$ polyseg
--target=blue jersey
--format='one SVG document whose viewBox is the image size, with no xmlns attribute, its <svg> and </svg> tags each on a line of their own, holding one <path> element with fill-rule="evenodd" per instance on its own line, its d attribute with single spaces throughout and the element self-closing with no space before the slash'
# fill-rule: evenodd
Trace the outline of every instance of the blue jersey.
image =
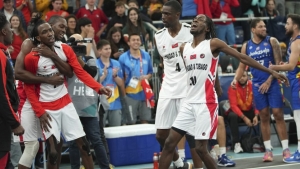
<svg viewBox="0 0 300 169">
<path fill-rule="evenodd" d="M 291 71 L 288 72 L 288 78 L 291 80 L 300 78 L 300 58 L 299 56 L 296 67 Z M 300 35 L 298 35 L 295 39 L 290 41 L 287 52 L 288 56 L 287 54 L 287 59 L 288 61 L 291 53 L 291 45 L 295 40 L 300 39 Z"/>
<path fill-rule="evenodd" d="M 266 38 L 262 40 L 259 44 L 254 43 L 251 39 L 247 43 L 246 50 L 246 54 L 261 64 L 266 67 L 269 67 L 269 62 L 272 62 L 270 63 L 275 64 L 272 47 L 270 41 L 271 36 L 267 36 Z M 255 83 L 262 83 L 264 82 L 269 78 L 270 74 L 260 70 L 250 67 L 250 70 L 253 77 L 252 81 Z M 276 81 L 276 79 L 273 80 Z"/>
</svg>

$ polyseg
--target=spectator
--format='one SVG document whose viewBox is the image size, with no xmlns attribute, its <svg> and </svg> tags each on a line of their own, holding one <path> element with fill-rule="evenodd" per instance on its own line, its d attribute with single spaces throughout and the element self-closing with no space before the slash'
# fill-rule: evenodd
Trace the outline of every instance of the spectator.
<svg viewBox="0 0 300 169">
<path fill-rule="evenodd" d="M 125 39 L 125 42 L 128 36 L 133 33 L 139 33 L 141 37 L 141 49 L 148 50 L 148 44 L 151 49 L 153 37 L 152 32 L 152 31 L 148 25 L 144 22 L 143 22 L 139 16 L 139 12 L 138 9 L 134 8 L 130 8 L 128 11 L 128 14 L 126 26 L 124 27 L 122 31 L 124 35 Z"/>
<path fill-rule="evenodd" d="M 24 16 L 27 26 L 28 24 L 29 23 L 31 18 L 31 14 L 33 11 L 33 5 L 31 0 L 16 0 L 15 3 L 16 9 L 22 12 Z"/>
<path fill-rule="evenodd" d="M 43 14 L 43 18 L 45 17 L 46 13 L 50 10 L 50 6 L 52 2 L 52 0 L 35 0 L 36 6 L 37 11 L 41 12 Z M 61 9 L 66 11 L 68 9 L 68 5 L 66 1 L 67 0 L 62 0 L 62 5 Z"/>
<path fill-rule="evenodd" d="M 92 39 L 94 37 L 95 31 L 93 27 L 92 28 L 92 23 L 90 19 L 85 17 L 81 18 L 80 18 L 77 23 L 77 26 L 80 33 L 83 38 L 88 38 Z M 94 39 L 92 43 L 86 43 L 87 56 L 91 56 L 96 59 L 97 57 L 98 59 L 98 54 L 96 54 L 97 49 L 96 48 L 96 44 Z"/>
<path fill-rule="evenodd" d="M 29 23 L 28 22 L 27 33 L 28 37 L 32 36 L 31 35 L 32 30 L 34 26 L 34 20 L 37 16 L 38 17 L 42 15 L 41 13 L 37 11 L 33 11 L 31 15 L 31 19 Z"/>
<path fill-rule="evenodd" d="M 95 33 L 94 38 L 97 43 L 100 38 L 100 37 L 106 28 L 109 21 L 108 20 L 103 11 L 95 6 L 95 0 L 86 0 L 86 5 L 80 8 L 79 9 L 76 15 L 77 18 L 79 19 L 83 17 L 86 17 L 93 21 L 92 23 L 93 29 L 94 27 Z"/>
<path fill-rule="evenodd" d="M 124 2 L 118 1 L 120 2 L 117 2 L 115 6 L 116 6 L 115 11 L 116 11 L 116 15 L 112 17 L 112 18 L 109 22 L 107 27 L 107 31 L 108 31 L 113 27 L 117 27 L 121 29 L 126 25 L 127 18 L 125 14 L 125 6 Z"/>
<path fill-rule="evenodd" d="M 76 0 L 75 4 L 76 8 L 77 11 L 78 9 L 86 4 L 86 0 Z M 101 9 L 104 2 L 105 1 L 107 0 L 94 0 L 94 3 L 97 4 L 97 8 Z"/>
<path fill-rule="evenodd" d="M 76 6 L 76 4 L 74 0 L 66 0 L 66 1 L 68 5 L 68 9 L 66 10 L 69 14 L 73 14 L 75 10 Z"/>
<path fill-rule="evenodd" d="M 231 7 L 235 7 L 239 6 L 239 4 L 238 0 L 213 0 L 210 6 L 210 9 L 213 16 L 213 18 L 218 18 L 222 19 L 233 18 L 231 11 Z M 216 22 L 215 24 L 216 28 L 217 37 L 225 42 L 227 42 L 227 44 L 231 45 L 235 44 L 235 35 L 234 26 L 232 22 L 230 21 L 224 21 L 220 22 Z"/>
<path fill-rule="evenodd" d="M 6 45 L 10 45 L 12 42 L 12 32 L 9 24 L 5 17 L 7 17 L 2 13 L 0 13 L 0 54 L 1 76 L 0 82 L 1 98 L 1 104 L 0 129 L 1 136 L 0 143 L 0 164 L 1 168 L 6 168 L 9 157 L 9 153 L 11 145 L 11 141 L 12 133 L 16 135 L 21 135 L 24 133 L 24 129 L 20 124 L 20 120 L 16 114 L 19 104 L 19 98 L 16 89 L 14 81 L 14 75 L 12 66 L 10 63 Z"/>
<path fill-rule="evenodd" d="M 151 19 L 155 21 L 157 20 L 161 20 L 162 15 L 161 13 L 162 3 L 157 0 L 147 0 L 146 2 L 145 0 L 145 4 L 144 6 L 148 8 L 147 15 L 148 13 L 148 17 L 149 15 Z"/>
<path fill-rule="evenodd" d="M 239 134 L 238 123 L 241 122 L 247 123 L 245 124 L 250 127 L 252 126 L 256 126 L 258 123 L 258 117 L 259 111 L 254 109 L 253 102 L 252 83 L 248 78 L 247 72 L 246 69 L 243 73 L 243 75 L 236 85 L 236 86 L 235 90 L 234 88 L 230 86 L 228 90 L 228 92 L 229 102 L 227 102 L 222 106 L 223 110 L 222 116 L 229 121 L 230 131 L 231 129 L 232 140 L 232 144 L 234 147 L 234 152 L 237 153 L 243 152 L 239 139 Z"/>
<path fill-rule="evenodd" d="M 194 1 L 195 0 L 183 0 L 182 3 L 182 19 L 194 19 L 194 18 L 197 14 L 197 6 Z"/>
<path fill-rule="evenodd" d="M 279 16 L 279 13 L 277 9 L 276 11 L 276 5 L 275 0 L 267 0 L 266 6 L 267 7 L 263 9 L 262 12 L 262 16 L 273 17 Z"/>
<path fill-rule="evenodd" d="M 69 14 L 69 13 L 63 10 L 61 10 L 62 6 L 62 4 L 63 0 L 51 0 L 51 3 L 49 7 L 50 11 L 47 12 L 45 16 L 45 20 L 48 22 L 50 18 L 54 15 L 58 15 L 63 17 L 67 17 Z"/>
<path fill-rule="evenodd" d="M 138 115 L 141 123 L 147 123 L 151 118 L 151 109 L 146 105 L 145 98 L 146 97 L 141 84 L 142 80 L 147 80 L 151 78 L 153 71 L 150 56 L 146 51 L 140 50 L 141 42 L 142 44 L 140 34 L 136 33 L 134 34 L 130 34 L 128 38 L 128 42 L 130 49 L 121 55 L 119 59 L 120 64 L 125 76 L 125 88 L 127 97 L 125 99 L 128 105 L 129 109 L 129 113 L 127 121 L 128 124 L 135 124 L 137 120 Z"/>
<path fill-rule="evenodd" d="M 21 11 L 18 10 L 13 7 L 13 0 L 3 0 L 4 4 L 4 6 L 1 10 L 1 11 L 6 17 L 6 18 L 8 22 L 13 14 L 14 16 L 14 14 L 19 16 L 21 24 L 24 30 L 26 30 L 26 22 L 24 17 Z"/>
<path fill-rule="evenodd" d="M 90 88 L 86 86 L 86 85 L 82 83 L 78 83 L 78 78 L 75 74 L 72 78 L 68 78 L 68 91 L 71 97 L 79 117 L 85 133 L 92 145 L 94 149 L 96 155 L 96 159 L 101 169 L 109 169 L 109 163 L 105 148 L 102 142 L 100 134 L 100 129 L 98 121 L 97 113 L 98 105 L 98 94 Z M 95 59 L 89 56 L 77 56 L 77 60 L 84 70 L 92 76 L 97 81 L 99 81 L 99 75 L 97 70 L 96 61 Z M 75 141 L 70 141 L 70 152 L 69 154 L 72 168 L 80 168 L 80 153 L 78 148 L 76 145 Z M 71 35 L 77 40 L 82 40 L 82 37 L 78 34 Z"/>
<path fill-rule="evenodd" d="M 21 25 L 19 16 L 17 15 L 13 15 L 10 19 L 11 27 L 13 31 L 13 41 L 11 46 L 10 46 L 12 50 L 10 54 L 11 54 L 11 58 L 13 63 L 14 66 L 17 56 L 19 53 L 21 49 L 22 42 L 27 38 L 27 34 L 26 33 Z"/>
<path fill-rule="evenodd" d="M 125 51 L 127 51 L 129 49 L 128 45 L 125 41 L 123 36 L 122 33 L 121 29 L 120 29 L 116 27 L 112 27 L 108 32 L 107 39 L 110 43 L 111 49 L 111 58 L 117 60 L 119 60 L 120 55 Z"/>
<path fill-rule="evenodd" d="M 300 14 L 300 2 L 297 0 L 286 0 L 285 2 L 286 8 L 288 11 L 288 13 L 293 13 Z"/>
<path fill-rule="evenodd" d="M 111 49 L 109 41 L 105 40 L 102 40 L 98 42 L 97 47 L 98 53 L 99 51 L 100 58 L 97 59 L 97 64 L 99 68 L 101 77 L 100 78 L 100 83 L 105 86 L 109 87 L 112 91 L 112 95 L 111 96 L 107 101 L 109 104 L 109 108 L 105 111 L 103 119 L 103 126 L 105 126 L 107 120 L 110 127 L 117 126 L 121 126 L 122 118 L 122 113 L 121 109 L 122 109 L 120 98 L 120 94 L 125 97 L 125 90 L 123 78 L 123 73 L 119 62 L 110 58 L 111 54 Z"/>
<path fill-rule="evenodd" d="M 71 14 L 72 15 L 67 16 L 66 19 L 67 23 L 67 27 L 65 36 L 65 40 L 68 40 L 71 35 L 75 34 L 80 33 L 76 25 L 77 25 L 77 20 L 76 16 Z"/>
<path fill-rule="evenodd" d="M 129 0 L 128 3 L 129 8 L 137 8 L 135 9 L 139 10 L 139 6 L 137 1 L 135 0 Z M 152 23 L 152 20 L 146 15 L 142 13 L 139 13 L 139 15 L 142 21 Z"/>
</svg>

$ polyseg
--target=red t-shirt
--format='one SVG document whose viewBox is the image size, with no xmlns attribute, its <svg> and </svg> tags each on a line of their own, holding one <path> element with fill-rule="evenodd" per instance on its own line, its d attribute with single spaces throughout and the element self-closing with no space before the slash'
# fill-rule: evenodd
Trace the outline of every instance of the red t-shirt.
<svg viewBox="0 0 300 169">
<path fill-rule="evenodd" d="M 53 11 L 48 11 L 45 16 L 45 20 L 48 22 L 51 17 L 55 15 L 57 15 L 61 16 L 64 12 L 68 14 L 65 16 L 65 17 L 69 15 L 68 12 L 61 10 L 57 12 L 56 12 L 52 10 Z"/>
<path fill-rule="evenodd" d="M 77 11 L 76 17 L 79 19 L 83 17 L 87 17 L 92 21 L 92 25 L 95 31 L 95 37 L 94 37 L 96 42 L 98 42 L 99 38 L 100 37 L 96 37 L 96 33 L 101 29 L 102 25 L 103 24 L 107 25 L 109 21 L 103 11 L 97 8 L 96 7 L 93 11 L 89 10 L 86 6 L 82 6 L 84 7 L 79 8 L 78 13 Z"/>
<path fill-rule="evenodd" d="M 21 49 L 21 46 L 23 41 L 21 37 L 20 36 L 20 35 L 13 34 L 13 39 L 12 46 L 14 49 L 13 53 L 11 53 L 11 59 L 15 60 Z"/>
<path fill-rule="evenodd" d="M 30 21 L 31 19 L 31 13 L 29 8 L 28 5 L 26 6 L 24 6 L 21 11 L 23 14 L 27 25 Z M 18 6 L 22 5 L 22 1 L 24 0 L 16 0 L 16 7 L 20 7 Z M 2 1 L 1 2 L 2 4 Z"/>
</svg>

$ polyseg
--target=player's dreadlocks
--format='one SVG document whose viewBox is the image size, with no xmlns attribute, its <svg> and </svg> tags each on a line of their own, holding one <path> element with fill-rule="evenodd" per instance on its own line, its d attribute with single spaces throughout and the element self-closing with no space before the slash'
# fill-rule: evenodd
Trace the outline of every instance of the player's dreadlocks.
<svg viewBox="0 0 300 169">
<path fill-rule="evenodd" d="M 210 31 L 206 33 L 205 38 L 206 39 L 210 39 L 218 37 L 216 36 L 215 27 L 213 22 L 211 18 L 206 15 L 205 15 L 206 17 L 206 21 L 205 19 L 206 23 L 206 24 L 209 30 Z"/>
<path fill-rule="evenodd" d="M 5 15 L 2 13 L 0 13 L 0 29 L 2 29 L 8 22 Z"/>
<path fill-rule="evenodd" d="M 41 19 L 41 15 L 37 15 L 36 18 L 35 17 L 32 21 L 33 24 L 34 22 L 34 26 L 31 33 L 31 37 L 33 41 L 33 44 L 38 45 L 40 43 L 36 38 L 38 35 L 39 37 L 38 28 L 41 24 L 43 24 L 47 22 Z"/>
</svg>

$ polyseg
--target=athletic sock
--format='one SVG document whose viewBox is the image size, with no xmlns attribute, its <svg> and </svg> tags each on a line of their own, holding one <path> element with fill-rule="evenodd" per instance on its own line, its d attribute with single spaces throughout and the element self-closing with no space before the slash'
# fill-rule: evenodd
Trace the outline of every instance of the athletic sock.
<svg viewBox="0 0 300 169">
<path fill-rule="evenodd" d="M 220 147 L 219 149 L 220 155 L 219 153 L 220 158 L 223 154 L 226 154 L 226 147 Z"/>
<path fill-rule="evenodd" d="M 179 157 L 185 159 L 185 149 L 178 149 L 178 153 Z"/>
<path fill-rule="evenodd" d="M 284 150 L 288 148 L 288 140 L 283 140 L 281 141 L 282 147 L 283 151 Z"/>
<path fill-rule="evenodd" d="M 174 160 L 174 165 L 177 167 L 183 167 L 184 165 L 184 164 L 181 158 L 179 157 L 175 162 Z"/>
<path fill-rule="evenodd" d="M 264 145 L 266 149 L 271 150 L 272 149 L 271 142 L 270 140 L 266 140 L 268 141 L 264 141 Z"/>
</svg>

